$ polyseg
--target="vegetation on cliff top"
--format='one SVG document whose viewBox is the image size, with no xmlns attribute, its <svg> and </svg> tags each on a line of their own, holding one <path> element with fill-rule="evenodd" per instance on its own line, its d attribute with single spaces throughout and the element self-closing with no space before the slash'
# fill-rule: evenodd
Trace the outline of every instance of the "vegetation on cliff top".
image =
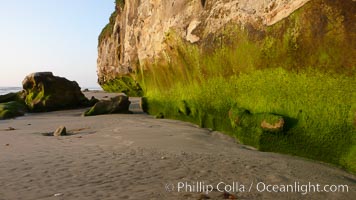
<svg viewBox="0 0 356 200">
<path fill-rule="evenodd" d="M 124 8 L 125 4 L 125 0 L 115 0 L 116 6 L 117 7 Z"/>
<path fill-rule="evenodd" d="M 109 22 L 103 29 L 99 36 L 98 41 L 99 39 L 99 44 L 101 44 L 104 40 L 108 38 L 113 34 L 113 30 L 115 22 L 116 16 L 117 16 L 117 12 L 116 10 L 111 14 Z"/>
<path fill-rule="evenodd" d="M 98 44 L 100 44 L 106 39 L 110 37 L 113 33 L 113 31 L 115 23 L 116 18 L 119 12 L 119 10 L 121 10 L 123 9 L 125 4 L 125 0 L 115 0 L 115 10 L 111 15 L 109 19 L 109 23 L 104 27 L 98 38 L 99 42 Z"/>
</svg>

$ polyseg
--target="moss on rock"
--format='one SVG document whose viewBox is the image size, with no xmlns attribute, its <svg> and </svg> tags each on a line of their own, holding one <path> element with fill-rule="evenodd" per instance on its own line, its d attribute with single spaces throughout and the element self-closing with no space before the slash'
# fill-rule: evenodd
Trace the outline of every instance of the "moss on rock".
<svg viewBox="0 0 356 200">
<path fill-rule="evenodd" d="M 284 125 L 285 123 L 283 117 L 281 116 L 269 113 L 260 113 L 254 114 L 247 110 L 248 109 L 241 108 L 235 105 L 231 108 L 229 112 L 229 116 L 231 123 L 231 125 L 234 129 L 240 141 L 247 144 L 260 148 L 260 144 L 263 139 L 262 134 L 278 133 L 282 133 L 284 129 Z"/>
<path fill-rule="evenodd" d="M 77 82 L 67 80 L 66 78 L 53 76 L 52 72 L 39 72 L 28 75 L 23 81 L 24 95 L 25 102 L 31 112 L 38 112 L 49 111 L 82 107 L 90 106 L 91 102 L 87 99 L 81 91 L 79 86 Z"/>
<path fill-rule="evenodd" d="M 128 97 L 124 95 L 119 95 L 121 96 L 114 97 L 109 100 L 103 100 L 98 102 L 91 108 L 84 113 L 84 116 L 90 116 L 108 114 L 113 114 L 117 113 L 126 114 L 132 113 L 129 110 L 129 106 L 131 102 L 129 101 Z"/>
<path fill-rule="evenodd" d="M 4 103 L 12 101 L 16 101 L 20 103 L 24 103 L 23 99 L 22 95 L 23 96 L 22 92 L 19 92 L 15 93 L 10 93 L 2 95 L 0 95 L 0 103 Z"/>
<path fill-rule="evenodd" d="M 138 82 L 135 81 L 132 77 L 128 76 L 122 76 L 107 82 L 101 85 L 101 86 L 105 91 L 110 92 L 120 92 L 124 93 L 129 96 L 134 96 L 139 97 L 143 95 L 143 91 L 141 87 Z"/>
<path fill-rule="evenodd" d="M 355 137 L 356 123 L 354 98 L 356 94 L 355 87 L 356 52 L 355 45 L 355 32 L 354 28 L 356 4 L 351 0 L 340 1 L 328 0 L 313 0 L 286 18 L 269 27 L 246 24 L 242 27 L 232 22 L 215 34 L 201 35 L 201 40 L 193 45 L 187 42 L 172 30 L 166 35 L 166 47 L 160 60 L 146 63 L 141 72 L 134 79 L 140 83 L 146 96 L 142 103 L 143 109 L 150 114 L 188 121 L 210 128 L 234 135 L 242 142 L 257 147 L 261 150 L 278 152 L 311 158 L 339 165 L 354 172 L 356 171 L 355 152 L 356 141 Z"/>
<path fill-rule="evenodd" d="M 112 35 L 114 27 L 115 21 L 116 18 L 118 13 L 116 9 L 111 15 L 110 18 L 109 22 L 103 29 L 100 34 L 98 38 L 99 44 L 100 44 L 106 39 Z"/>
<path fill-rule="evenodd" d="M 18 102 L 14 101 L 9 101 L 11 102 L 4 103 L 0 103 L 0 120 L 12 118 L 19 116 L 23 116 L 25 114 L 26 110 L 26 106 Z"/>
<path fill-rule="evenodd" d="M 111 15 L 109 19 L 109 23 L 104 27 L 100 34 L 98 38 L 99 44 L 100 44 L 105 40 L 110 37 L 113 33 L 115 24 L 116 17 L 117 17 L 120 10 L 124 9 L 125 4 L 125 0 L 115 0 L 115 5 L 116 3 L 115 10 Z"/>
</svg>

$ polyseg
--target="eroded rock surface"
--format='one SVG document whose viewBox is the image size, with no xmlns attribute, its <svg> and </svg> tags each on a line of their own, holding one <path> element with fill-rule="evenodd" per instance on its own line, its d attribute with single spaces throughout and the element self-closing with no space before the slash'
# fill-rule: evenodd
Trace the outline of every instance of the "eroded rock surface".
<svg viewBox="0 0 356 200">
<path fill-rule="evenodd" d="M 109 24 L 102 33 L 98 48 L 99 56 L 97 61 L 99 82 L 101 84 L 105 83 L 121 75 L 130 73 L 138 67 L 138 63 L 142 64 L 147 61 L 151 61 L 164 55 L 164 50 L 168 47 L 164 42 L 168 33 L 173 31 L 182 38 L 192 43 L 200 42 L 207 39 L 209 35 L 214 34 L 223 29 L 225 25 L 231 23 L 240 25 L 241 27 L 252 24 L 255 28 L 269 26 L 274 24 L 288 16 L 293 12 L 304 5 L 311 0 L 219 0 L 213 1 L 193 0 L 169 0 L 163 1 L 153 0 L 131 0 L 118 3 Z"/>
<path fill-rule="evenodd" d="M 89 106 L 90 102 L 84 95 L 81 90 L 77 82 L 67 80 L 66 78 L 54 76 L 51 72 L 38 72 L 29 75 L 24 78 L 23 82 L 24 96 L 26 104 L 30 110 L 35 112 L 42 111 L 48 111 L 80 107 Z"/>
<path fill-rule="evenodd" d="M 19 116 L 23 116 L 24 115 L 26 111 L 26 107 L 22 104 L 18 102 L 14 101 L 9 101 L 11 102 L 1 103 L 0 104 L 0 120 L 12 118 Z"/>
<path fill-rule="evenodd" d="M 84 113 L 84 116 L 86 116 L 101 115 L 106 114 L 113 114 L 117 113 L 126 114 L 130 113 L 129 108 L 131 102 L 129 100 L 127 96 L 123 95 L 118 95 L 120 96 L 113 97 L 109 100 L 102 100 L 96 103 L 94 106 Z"/>
</svg>

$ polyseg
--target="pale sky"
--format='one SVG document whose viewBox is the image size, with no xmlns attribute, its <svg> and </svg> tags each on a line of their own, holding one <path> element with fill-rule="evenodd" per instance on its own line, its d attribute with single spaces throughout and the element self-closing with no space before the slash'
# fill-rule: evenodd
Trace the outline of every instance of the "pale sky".
<svg viewBox="0 0 356 200">
<path fill-rule="evenodd" d="M 114 0 L 0 0 L 0 87 L 9 86 L 17 86 L 21 87 L 21 83 L 25 76 L 33 72 L 42 71 L 52 71 L 55 75 L 65 77 L 71 80 L 77 81 L 82 88 L 91 87 L 99 87 L 97 84 L 96 65 L 97 53 L 97 39 L 103 27 L 108 23 L 109 17 L 114 9 Z"/>
</svg>

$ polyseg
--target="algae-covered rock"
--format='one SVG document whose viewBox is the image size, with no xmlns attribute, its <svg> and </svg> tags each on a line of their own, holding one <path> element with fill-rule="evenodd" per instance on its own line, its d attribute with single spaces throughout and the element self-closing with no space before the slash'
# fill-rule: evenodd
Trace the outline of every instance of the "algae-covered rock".
<svg viewBox="0 0 356 200">
<path fill-rule="evenodd" d="M 99 100 L 93 96 L 92 96 L 89 101 L 89 106 L 94 106 L 97 102 L 98 104 Z"/>
<path fill-rule="evenodd" d="M 164 119 L 164 114 L 163 113 L 159 113 L 154 117 L 157 119 Z"/>
<path fill-rule="evenodd" d="M 354 133 L 356 125 L 355 108 L 352 104 L 356 57 L 355 38 L 356 5 L 355 0 L 256 0 L 203 1 L 175 0 L 173 6 L 172 2 L 143 0 L 139 1 L 125 1 L 124 6 L 117 6 L 115 13 L 101 35 L 98 46 L 98 83 L 103 86 L 123 76 L 133 77 L 142 87 L 146 97 L 143 101 L 143 109 L 150 114 L 155 115 L 161 113 L 167 118 L 180 119 L 236 135 L 243 143 L 253 145 L 261 150 L 285 153 L 306 157 L 341 165 L 350 169 L 356 169 L 354 160 L 355 154 L 348 149 L 355 147 Z M 229 119 L 227 113 L 234 102 L 248 109 L 232 108 Z M 189 104 L 182 103 L 185 99 Z"/>
<path fill-rule="evenodd" d="M 110 81 L 108 81 L 104 83 L 99 83 L 104 90 L 105 91 L 109 92 L 124 93 L 129 96 L 136 97 L 140 97 L 143 95 L 143 91 L 141 87 L 136 80 L 129 76 L 120 76 L 122 77 L 118 77 Z"/>
<path fill-rule="evenodd" d="M 83 107 L 84 106 L 89 106 L 89 100 L 85 97 L 80 88 L 77 82 L 67 80 L 66 78 L 54 76 L 51 72 L 37 72 L 39 73 L 34 73 L 27 76 L 22 83 L 23 85 L 25 102 L 29 109 L 36 112 L 49 111 L 71 108 Z"/>
<path fill-rule="evenodd" d="M 0 103 L 0 120 L 12 118 L 19 116 L 23 116 L 24 115 L 26 111 L 26 107 L 22 104 L 18 102 L 14 101 L 9 101 L 11 102 L 4 103 Z"/>
<path fill-rule="evenodd" d="M 265 118 L 261 123 L 261 128 L 264 130 L 274 132 L 282 131 L 284 126 L 285 121 L 284 120 L 283 118 L 278 118 L 278 121 L 276 122 L 268 122 Z M 274 117 L 277 117 L 273 115 L 271 115 Z"/>
<path fill-rule="evenodd" d="M 255 127 L 260 128 L 264 131 L 269 131 L 274 132 L 283 131 L 284 125 L 285 125 L 285 121 L 283 117 L 275 114 L 269 113 L 258 113 L 252 114 L 249 110 L 235 106 L 229 110 L 229 117 L 231 122 L 231 126 L 235 128 L 239 126 L 244 127 Z"/>
<path fill-rule="evenodd" d="M 229 117 L 231 122 L 232 127 L 234 127 L 234 128 L 241 125 L 244 118 L 250 118 L 251 114 L 247 109 L 242 108 L 235 106 L 234 107 L 230 109 L 229 113 Z"/>
<path fill-rule="evenodd" d="M 13 93 L 3 94 L 5 95 L 0 95 L 0 103 L 4 103 L 12 101 L 23 102 L 22 98 L 21 97 L 21 92 L 14 93 L 12 92 Z"/>
<path fill-rule="evenodd" d="M 148 101 L 147 97 L 142 97 L 140 103 L 140 107 L 142 108 L 143 112 L 149 113 L 148 112 L 149 108 L 148 107 Z"/>
<path fill-rule="evenodd" d="M 130 113 L 129 108 L 130 102 L 127 96 L 123 95 L 119 95 L 119 96 L 114 97 L 109 100 L 102 100 L 96 103 L 94 106 L 84 113 L 84 116 L 103 115 L 104 114 L 112 114 L 117 113 L 126 114 Z"/>
<path fill-rule="evenodd" d="M 248 109 L 241 108 L 235 105 L 230 109 L 229 113 L 229 117 L 231 122 L 231 126 L 237 131 L 242 142 L 259 148 L 262 138 L 263 134 L 276 133 L 283 132 L 286 125 L 285 123 L 285 119 L 281 116 L 275 114 L 269 113 L 251 113 Z"/>
<path fill-rule="evenodd" d="M 183 100 L 179 102 L 178 105 L 178 113 L 183 114 L 189 116 L 191 114 L 191 110 L 188 105 L 188 103 L 184 100 Z"/>
</svg>

